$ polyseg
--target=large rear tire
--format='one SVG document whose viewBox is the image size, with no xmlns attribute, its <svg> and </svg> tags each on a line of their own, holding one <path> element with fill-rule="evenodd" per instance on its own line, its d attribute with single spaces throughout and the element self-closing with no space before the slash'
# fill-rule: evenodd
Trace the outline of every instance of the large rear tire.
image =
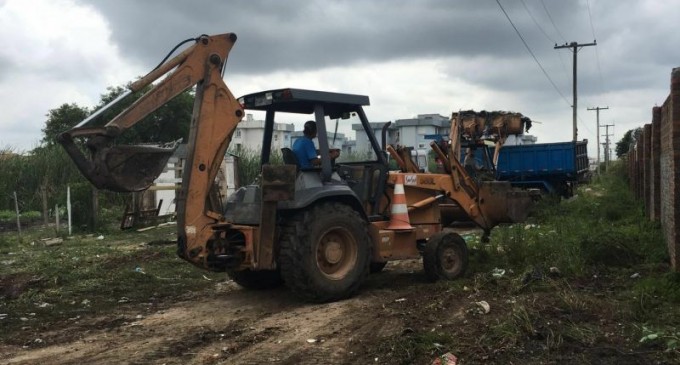
<svg viewBox="0 0 680 365">
<path fill-rule="evenodd" d="M 465 273 L 468 263 L 468 251 L 464 239 L 457 234 L 452 232 L 448 233 L 441 232 L 434 235 L 427 241 L 423 254 L 423 265 L 426 276 L 430 281 L 447 280 L 453 280 L 459 278 Z"/>
<path fill-rule="evenodd" d="M 281 286 L 283 282 L 281 274 L 279 270 L 267 270 L 253 271 L 249 269 L 234 271 L 227 271 L 227 276 L 243 288 L 254 290 L 261 290 L 272 289 Z"/>
<path fill-rule="evenodd" d="M 306 300 L 316 302 L 327 302 L 346 298 L 355 293 L 368 275 L 371 253 L 371 243 L 366 223 L 358 213 L 348 206 L 340 203 L 329 202 L 319 204 L 293 217 L 283 228 L 279 259 L 280 267 L 284 282 L 292 291 Z"/>
</svg>

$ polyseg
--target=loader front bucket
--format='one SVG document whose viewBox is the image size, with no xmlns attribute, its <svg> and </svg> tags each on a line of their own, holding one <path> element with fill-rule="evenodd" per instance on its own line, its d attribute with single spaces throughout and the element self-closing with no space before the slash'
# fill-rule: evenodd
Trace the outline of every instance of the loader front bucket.
<svg viewBox="0 0 680 365">
<path fill-rule="evenodd" d="M 525 221 L 533 204 L 533 199 L 529 192 L 519 189 L 513 188 L 509 182 L 493 181 L 484 181 L 479 184 L 480 209 L 491 225 L 494 226 L 500 223 L 516 223 Z"/>
<path fill-rule="evenodd" d="M 167 146 L 125 145 L 113 146 L 89 145 L 88 147 L 91 152 L 91 159 L 86 158 L 79 147 L 74 144 L 71 138 L 60 138 L 59 142 L 63 145 L 65 149 L 83 175 L 97 188 L 118 192 L 133 192 L 142 191 L 148 188 L 164 170 L 169 159 L 177 147 L 177 143 Z"/>
</svg>

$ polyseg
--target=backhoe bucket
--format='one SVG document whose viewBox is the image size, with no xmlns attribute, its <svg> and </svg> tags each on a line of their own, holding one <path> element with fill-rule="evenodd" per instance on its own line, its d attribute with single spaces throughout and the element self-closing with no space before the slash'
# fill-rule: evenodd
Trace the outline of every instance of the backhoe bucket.
<svg viewBox="0 0 680 365">
<path fill-rule="evenodd" d="M 133 192 L 145 190 L 154 182 L 167 166 L 167 162 L 174 152 L 175 148 L 166 148 L 154 146 L 141 146 L 132 145 L 128 146 L 117 146 L 108 148 L 100 152 L 101 156 L 94 159 L 96 176 L 95 178 L 99 180 L 103 188 L 114 191 L 123 192 Z M 96 164 L 102 164 L 98 167 Z"/>
<path fill-rule="evenodd" d="M 97 143 L 90 143 L 91 159 L 86 158 L 80 148 L 76 146 L 68 135 L 62 135 L 59 140 L 82 174 L 97 188 L 118 192 L 134 192 L 146 190 L 165 169 L 167 162 L 174 152 L 179 143 L 174 143 L 170 147 L 162 146 L 131 145 L 109 146 Z"/>
</svg>

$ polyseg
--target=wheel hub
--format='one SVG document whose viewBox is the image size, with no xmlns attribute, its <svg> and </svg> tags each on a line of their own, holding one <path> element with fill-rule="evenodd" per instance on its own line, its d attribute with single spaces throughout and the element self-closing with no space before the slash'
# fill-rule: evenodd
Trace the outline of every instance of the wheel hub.
<svg viewBox="0 0 680 365">
<path fill-rule="evenodd" d="M 331 264 L 336 264 L 341 261 L 344 253 L 342 246 L 339 242 L 335 241 L 330 242 L 326 243 L 324 253 L 326 261 Z"/>
<path fill-rule="evenodd" d="M 455 249 L 452 248 L 448 248 L 442 251 L 441 258 L 441 265 L 444 270 L 448 271 L 452 271 L 456 270 L 460 260 L 457 254 Z"/>
<path fill-rule="evenodd" d="M 333 280 L 339 280 L 345 277 L 354 267 L 357 261 L 358 253 L 356 241 L 348 230 L 343 227 L 333 227 L 320 236 L 321 237 L 318 243 L 316 256 L 317 264 L 323 275 Z"/>
</svg>

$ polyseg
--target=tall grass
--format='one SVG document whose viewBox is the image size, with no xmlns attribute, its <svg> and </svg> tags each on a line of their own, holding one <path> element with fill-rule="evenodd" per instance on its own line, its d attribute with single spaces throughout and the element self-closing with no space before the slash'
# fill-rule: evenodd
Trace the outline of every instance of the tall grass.
<svg viewBox="0 0 680 365">
<path fill-rule="evenodd" d="M 604 267 L 627 267 L 646 262 L 663 262 L 669 260 L 658 223 L 651 222 L 644 216 L 641 203 L 635 200 L 627 187 L 623 174 L 618 173 L 617 166 L 612 165 L 609 173 L 600 178 L 598 184 L 581 188 L 577 197 L 555 204 L 551 202 L 541 202 L 527 223 L 496 228 L 493 232 L 491 244 L 483 248 L 491 259 L 491 265 L 522 270 L 530 270 L 534 268 L 546 271 L 551 267 L 556 267 L 563 273 L 578 276 L 585 275 L 594 270 Z"/>
</svg>

